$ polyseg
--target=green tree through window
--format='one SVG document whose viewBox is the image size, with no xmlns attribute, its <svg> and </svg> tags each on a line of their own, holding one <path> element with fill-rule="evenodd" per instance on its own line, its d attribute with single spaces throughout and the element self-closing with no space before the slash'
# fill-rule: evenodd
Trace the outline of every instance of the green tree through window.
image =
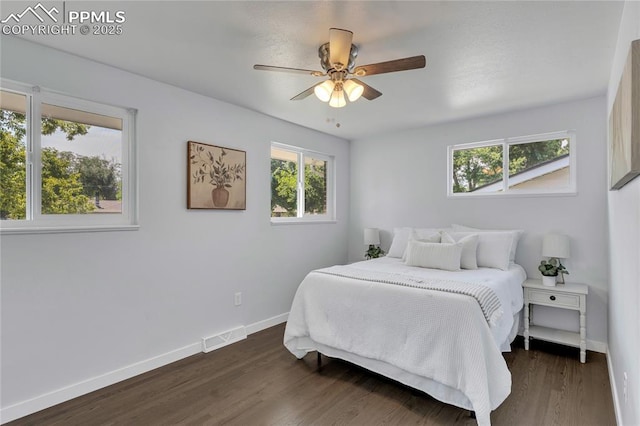
<svg viewBox="0 0 640 426">
<path fill-rule="evenodd" d="M 271 158 L 271 206 L 272 216 L 276 215 L 282 217 L 297 217 L 297 179 L 298 171 L 296 162 Z"/>
<path fill-rule="evenodd" d="M 98 156 L 84 156 L 48 147 L 41 150 L 42 173 L 41 212 L 45 214 L 74 214 L 94 212 L 96 208 L 92 201 L 96 198 L 115 200 L 121 197 L 120 165 L 113 160 L 109 161 Z M 0 115 L 0 219 L 5 220 L 9 219 L 18 220 L 26 218 L 27 193 L 26 186 L 26 116 L 18 112 L 2 109 Z M 42 135 L 51 135 L 58 131 L 63 132 L 67 140 L 73 140 L 78 136 L 87 134 L 92 126 L 43 116 L 42 123 Z"/>
<path fill-rule="evenodd" d="M 293 218 L 310 217 L 318 219 L 328 214 L 330 201 L 329 196 L 329 170 L 332 159 L 323 154 L 315 153 L 293 147 L 286 147 L 274 144 L 271 150 L 271 217 L 289 217 Z"/>
<path fill-rule="evenodd" d="M 502 170 L 503 166 L 502 153 L 503 149 L 502 146 L 489 146 L 469 149 L 454 150 L 453 158 L 453 170 L 454 192 L 473 192 L 476 188 L 492 182 L 502 180 Z"/>
</svg>

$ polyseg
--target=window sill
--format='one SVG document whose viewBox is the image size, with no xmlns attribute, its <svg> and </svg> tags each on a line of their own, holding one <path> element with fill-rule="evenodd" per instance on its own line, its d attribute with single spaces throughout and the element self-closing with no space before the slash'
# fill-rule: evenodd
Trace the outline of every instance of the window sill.
<svg viewBox="0 0 640 426">
<path fill-rule="evenodd" d="M 509 192 L 505 193 L 501 192 L 497 193 L 465 193 L 447 194 L 447 198 L 452 199 L 467 199 L 490 198 L 508 198 L 529 197 L 533 198 L 540 197 L 558 197 L 577 196 L 578 192 L 575 190 L 570 190 L 565 192 Z"/>
<path fill-rule="evenodd" d="M 338 222 L 334 219 L 316 219 L 318 220 L 310 219 L 298 218 L 280 219 L 274 220 L 272 217 L 271 221 L 271 225 L 279 226 L 282 225 L 302 225 L 325 224 L 334 224 Z"/>
<path fill-rule="evenodd" d="M 34 227 L 0 227 L 0 235 L 29 234 L 40 234 L 63 233 L 99 232 L 122 231 L 137 231 L 141 227 L 138 225 L 104 225 L 100 226 L 96 225 L 97 226 L 67 226 L 69 227 L 58 226 L 44 227 L 46 226 Z"/>
</svg>

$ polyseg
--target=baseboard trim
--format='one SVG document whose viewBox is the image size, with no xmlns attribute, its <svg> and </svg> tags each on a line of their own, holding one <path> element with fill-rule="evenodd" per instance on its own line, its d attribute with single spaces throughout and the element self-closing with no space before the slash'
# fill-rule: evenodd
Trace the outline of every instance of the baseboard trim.
<svg viewBox="0 0 640 426">
<path fill-rule="evenodd" d="M 247 334 L 252 334 L 285 322 L 287 321 L 289 313 L 287 312 L 252 324 L 247 326 L 246 327 Z"/>
<path fill-rule="evenodd" d="M 36 412 L 116 383 L 201 352 L 201 343 L 197 342 L 152 358 L 147 359 L 84 381 L 74 384 L 4 408 L 0 412 L 0 417 L 2 424 Z"/>
<path fill-rule="evenodd" d="M 172 351 L 130 365 L 104 374 L 42 395 L 34 398 L 11 405 L 0 409 L 0 424 L 4 424 L 28 415 L 105 387 L 147 372 L 182 359 L 202 352 L 202 341 L 194 343 Z M 246 326 L 246 334 L 252 334 L 286 321 L 289 313 L 284 313 Z"/>
<path fill-rule="evenodd" d="M 613 401 L 616 424 L 622 426 L 622 421 L 620 400 L 619 400 L 615 378 L 614 370 L 612 364 L 611 358 L 612 358 L 608 348 L 607 349 L 606 355 L 609 378 L 610 382 Z"/>
<path fill-rule="evenodd" d="M 587 339 L 587 349 L 592 351 L 601 353 L 606 354 L 608 353 L 608 346 L 606 343 Z"/>
</svg>

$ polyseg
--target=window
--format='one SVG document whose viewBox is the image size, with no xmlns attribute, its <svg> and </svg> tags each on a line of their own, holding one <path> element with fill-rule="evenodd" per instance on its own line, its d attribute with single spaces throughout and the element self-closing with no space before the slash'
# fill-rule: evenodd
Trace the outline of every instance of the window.
<svg viewBox="0 0 640 426">
<path fill-rule="evenodd" d="M 546 134 L 450 146 L 448 150 L 448 196 L 466 196 L 550 194 L 570 194 L 576 192 L 575 135 L 569 132 L 557 132 Z"/>
<path fill-rule="evenodd" d="M 334 220 L 333 157 L 327 155 L 273 142 L 271 148 L 271 217 L 273 222 Z"/>
<path fill-rule="evenodd" d="M 3 81 L 0 91 L 0 209 L 0 224 L 3 232 L 51 231 L 89 229 L 127 228 L 136 226 L 135 175 L 133 156 L 133 137 L 134 111 L 82 100 L 19 84 Z"/>
</svg>

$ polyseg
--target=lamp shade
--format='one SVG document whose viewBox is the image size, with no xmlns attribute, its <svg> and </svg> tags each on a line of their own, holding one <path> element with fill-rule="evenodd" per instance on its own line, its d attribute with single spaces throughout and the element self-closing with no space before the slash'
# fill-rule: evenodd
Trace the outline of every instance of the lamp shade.
<svg viewBox="0 0 640 426">
<path fill-rule="evenodd" d="M 334 82 L 330 80 L 327 80 L 322 83 L 314 87 L 314 92 L 318 99 L 324 102 L 328 102 L 331 98 L 334 88 Z"/>
<path fill-rule="evenodd" d="M 329 104 L 331 107 L 338 108 L 344 107 L 346 105 L 346 101 L 344 95 L 344 90 L 334 90 L 329 101 Z"/>
<path fill-rule="evenodd" d="M 364 88 L 363 86 L 351 80 L 346 80 L 343 85 L 344 91 L 345 91 L 350 102 L 355 102 L 363 94 Z"/>
<path fill-rule="evenodd" d="M 563 234 L 549 233 L 544 236 L 542 250 L 542 256 L 549 257 L 561 258 L 565 258 L 565 259 L 570 257 L 570 241 L 568 236 Z"/>
<path fill-rule="evenodd" d="M 376 228 L 365 228 L 364 231 L 364 244 L 368 246 L 369 245 L 379 245 L 380 243 L 379 230 Z"/>
</svg>

